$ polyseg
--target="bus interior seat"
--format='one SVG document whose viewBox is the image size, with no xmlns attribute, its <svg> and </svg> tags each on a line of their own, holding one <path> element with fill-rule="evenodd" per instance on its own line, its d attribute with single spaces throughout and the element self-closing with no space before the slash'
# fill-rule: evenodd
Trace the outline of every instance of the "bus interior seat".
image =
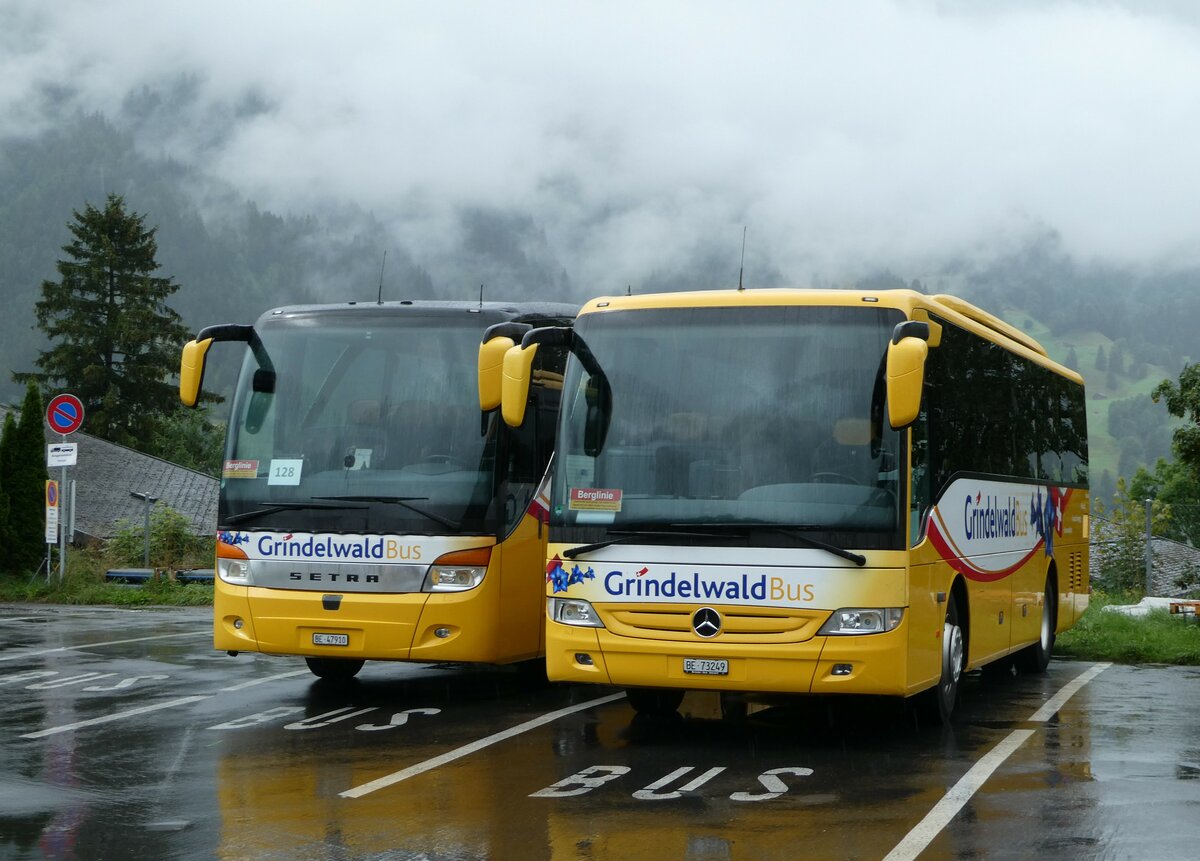
<svg viewBox="0 0 1200 861">
<path fill-rule="evenodd" d="M 436 456 L 454 457 L 456 453 L 463 450 L 463 433 L 478 435 L 479 421 L 473 421 L 468 409 L 460 405 L 416 400 L 403 402 L 389 409 L 387 425 L 389 435 L 396 443 L 397 452 L 388 464 L 394 468 L 416 465 Z"/>
<path fill-rule="evenodd" d="M 812 474 L 816 476 L 843 477 L 864 485 L 875 485 L 877 477 L 876 458 L 872 456 L 871 447 L 872 440 L 870 419 L 863 417 L 843 417 L 834 422 L 831 436 L 817 448 L 813 461 Z"/>
</svg>

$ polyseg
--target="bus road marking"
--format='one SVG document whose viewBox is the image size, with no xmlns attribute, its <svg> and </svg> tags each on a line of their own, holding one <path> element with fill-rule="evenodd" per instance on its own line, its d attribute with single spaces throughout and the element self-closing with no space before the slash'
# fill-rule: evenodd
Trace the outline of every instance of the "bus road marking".
<svg viewBox="0 0 1200 861">
<path fill-rule="evenodd" d="M 973 765 L 914 828 L 884 857 L 883 861 L 914 861 L 952 820 L 995 771 L 1036 732 L 1032 729 L 1020 729 L 1012 732 Z M 1093 666 L 1067 684 L 1053 697 L 1029 718 L 1030 722 L 1045 722 L 1062 708 L 1068 700 L 1084 686 L 1112 664 L 1102 663 Z"/>
<path fill-rule="evenodd" d="M 213 695 L 196 695 L 140 707 L 122 712 L 115 713 L 70 724 L 45 729 L 25 734 L 21 738 L 35 739 L 70 731 L 75 729 L 117 721 L 129 717 L 210 699 Z"/>
<path fill-rule="evenodd" d="M 358 798 L 424 773 L 498 743 L 550 723 L 568 715 L 617 701 L 625 697 L 625 693 L 621 692 L 554 711 L 430 759 L 340 793 L 341 798 Z"/>
<path fill-rule="evenodd" d="M 199 636 L 211 636 L 211 630 L 156 635 L 144 637 L 58 647 L 48 649 L 28 651 L 15 654 L 0 656 L 0 662 L 19 660 L 44 655 L 66 652 L 86 650 L 99 647 L 178 637 Z"/>
</svg>

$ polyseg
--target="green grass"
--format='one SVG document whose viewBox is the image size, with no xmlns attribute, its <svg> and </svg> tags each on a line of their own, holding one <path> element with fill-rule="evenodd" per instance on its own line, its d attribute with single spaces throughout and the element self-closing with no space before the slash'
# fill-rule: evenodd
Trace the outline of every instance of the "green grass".
<svg viewBox="0 0 1200 861">
<path fill-rule="evenodd" d="M 206 584 L 178 584 L 167 579 L 135 587 L 106 582 L 104 576 L 111 564 L 99 553 L 77 550 L 68 556 L 68 569 L 65 581 L 59 582 L 56 575 L 48 583 L 43 575 L 32 579 L 27 576 L 0 575 L 0 603 L 45 603 L 83 605 L 149 606 L 200 606 L 211 605 L 213 601 L 213 586 Z"/>
<path fill-rule="evenodd" d="M 1093 595 L 1089 608 L 1075 626 L 1058 637 L 1055 646 L 1055 654 L 1089 660 L 1134 664 L 1200 665 L 1200 622 L 1158 611 L 1141 618 L 1101 610 L 1104 606 L 1136 603 L 1138 599 L 1125 596 L 1109 596 L 1097 593 Z"/>
</svg>

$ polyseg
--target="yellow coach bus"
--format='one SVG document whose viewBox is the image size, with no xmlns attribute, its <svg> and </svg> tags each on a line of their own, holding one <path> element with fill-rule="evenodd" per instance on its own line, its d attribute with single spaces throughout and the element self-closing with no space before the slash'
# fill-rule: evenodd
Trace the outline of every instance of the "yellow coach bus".
<svg viewBox="0 0 1200 861">
<path fill-rule="evenodd" d="M 857 694 L 911 697 L 918 695 L 936 720 L 950 719 L 963 671 L 1010 659 L 1030 671 L 1045 670 L 1057 633 L 1071 626 L 1086 606 L 1088 591 L 1087 438 L 1083 379 L 1052 360 L 1035 340 L 961 299 L 902 291 L 739 290 L 604 298 L 585 304 L 573 326 L 534 329 L 504 356 L 504 420 L 520 423 L 528 396 L 528 369 L 542 348 L 570 350 L 553 464 L 542 492 L 549 507 L 546 660 L 550 679 L 623 686 L 637 712 L 673 712 L 687 689 L 719 691 L 735 711 L 749 694 Z"/>
<path fill-rule="evenodd" d="M 312 673 L 325 678 L 352 678 L 367 659 L 504 663 L 540 658 L 543 652 L 542 597 L 546 536 L 539 510 L 529 508 L 550 456 L 560 387 L 542 384 L 534 392 L 529 419 L 512 428 L 498 419 L 500 361 L 476 350 L 484 331 L 502 333 L 489 340 L 499 352 L 534 326 L 568 326 L 576 309 L 565 305 L 402 301 L 290 307 L 268 311 L 255 324 L 206 327 L 183 351 L 179 393 L 185 405 L 196 406 L 210 345 L 224 340 L 248 345 L 233 400 L 219 494 L 213 641 L 218 650 L 304 656 Z M 538 362 L 537 374 L 560 382 L 566 352 L 549 350 Z M 493 392 L 491 404 L 479 400 L 480 385 Z"/>
</svg>

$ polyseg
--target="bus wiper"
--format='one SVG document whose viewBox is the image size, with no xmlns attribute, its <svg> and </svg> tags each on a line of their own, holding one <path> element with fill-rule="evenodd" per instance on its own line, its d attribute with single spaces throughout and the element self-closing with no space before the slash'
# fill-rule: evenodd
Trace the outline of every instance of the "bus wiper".
<svg viewBox="0 0 1200 861">
<path fill-rule="evenodd" d="M 694 524 L 699 528 L 731 531 L 748 532 L 757 529 L 777 532 L 797 538 L 803 543 L 813 548 L 820 549 L 852 562 L 861 567 L 868 561 L 865 556 L 805 534 L 806 531 L 818 528 L 814 526 L 756 522 L 741 522 L 735 521 L 727 523 L 702 523 Z M 678 527 L 689 524 L 671 524 Z"/>
<path fill-rule="evenodd" d="M 327 504 L 310 502 L 280 502 L 278 503 L 261 503 L 264 507 L 226 517 L 224 523 L 231 525 L 286 510 L 348 510 L 365 509 L 367 506 L 354 506 Z"/>
<path fill-rule="evenodd" d="M 697 537 L 720 538 L 723 534 L 688 531 L 664 530 L 654 530 L 643 529 L 639 530 L 609 530 L 609 534 L 615 537 L 602 541 L 573 548 L 563 551 L 561 555 L 572 560 L 580 555 L 592 552 L 614 544 L 625 543 L 635 538 L 644 537 Z"/>
<path fill-rule="evenodd" d="M 423 500 L 428 500 L 430 497 L 416 496 L 389 496 L 352 495 L 348 496 L 322 496 L 313 498 L 352 502 L 370 502 L 386 504 L 396 504 L 453 530 L 460 531 L 462 527 L 461 523 L 431 512 L 418 506 L 412 505 L 410 501 Z"/>
</svg>

